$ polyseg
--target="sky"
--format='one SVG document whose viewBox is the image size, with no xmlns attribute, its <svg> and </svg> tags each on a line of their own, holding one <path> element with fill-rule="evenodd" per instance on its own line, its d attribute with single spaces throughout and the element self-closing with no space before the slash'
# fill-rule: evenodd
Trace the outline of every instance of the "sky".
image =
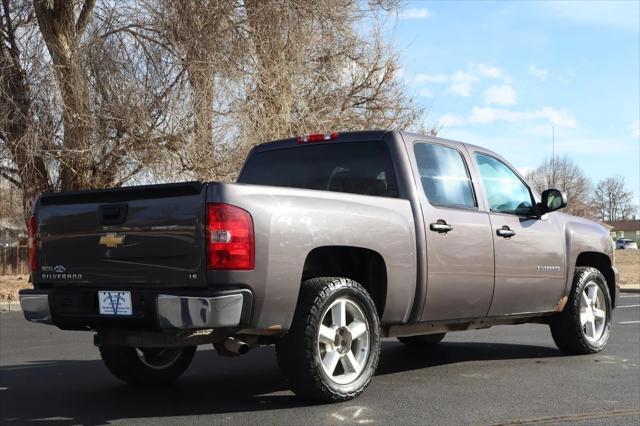
<svg viewBox="0 0 640 426">
<path fill-rule="evenodd" d="M 557 155 L 566 155 L 577 163 L 594 183 L 608 176 L 623 176 L 634 195 L 634 204 L 640 203 L 640 0 L 598 2 L 594 1 L 496 2 L 404 1 L 398 15 L 386 20 L 384 31 L 386 40 L 394 44 L 400 55 L 402 77 L 415 100 L 428 110 L 425 125 L 442 125 L 439 136 L 484 146 L 502 155 L 522 172 L 533 169 L 552 153 L 552 128 L 555 135 L 555 151 Z"/>
</svg>

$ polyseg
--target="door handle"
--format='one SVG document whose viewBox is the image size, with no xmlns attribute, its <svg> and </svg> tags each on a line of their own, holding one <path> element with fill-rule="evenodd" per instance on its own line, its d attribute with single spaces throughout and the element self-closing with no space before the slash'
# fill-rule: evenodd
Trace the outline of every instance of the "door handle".
<svg viewBox="0 0 640 426">
<path fill-rule="evenodd" d="M 430 226 L 430 230 L 441 234 L 445 234 L 452 230 L 453 230 L 453 226 L 448 224 L 444 220 L 440 219 L 435 223 L 431 223 Z"/>
<path fill-rule="evenodd" d="M 508 239 L 514 236 L 516 233 L 507 226 L 503 226 L 503 227 L 499 229 L 496 231 L 497 235 L 502 237 Z"/>
</svg>

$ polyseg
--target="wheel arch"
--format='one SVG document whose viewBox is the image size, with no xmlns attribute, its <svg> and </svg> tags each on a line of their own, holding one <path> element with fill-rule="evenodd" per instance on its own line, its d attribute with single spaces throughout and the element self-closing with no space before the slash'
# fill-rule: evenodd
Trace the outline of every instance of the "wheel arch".
<svg viewBox="0 0 640 426">
<path fill-rule="evenodd" d="M 602 273 L 606 280 L 612 303 L 612 308 L 615 308 L 617 300 L 616 299 L 616 289 L 615 274 L 609 256 L 601 252 L 589 251 L 584 251 L 579 254 L 576 259 L 575 267 L 593 267 L 597 269 Z"/>
<path fill-rule="evenodd" d="M 308 253 L 304 263 L 301 282 L 312 278 L 333 276 L 351 279 L 357 282 L 365 288 L 375 303 L 379 318 L 383 317 L 387 299 L 387 282 L 388 274 L 386 262 L 380 253 L 370 249 L 352 246 L 322 246 L 315 248 Z"/>
</svg>

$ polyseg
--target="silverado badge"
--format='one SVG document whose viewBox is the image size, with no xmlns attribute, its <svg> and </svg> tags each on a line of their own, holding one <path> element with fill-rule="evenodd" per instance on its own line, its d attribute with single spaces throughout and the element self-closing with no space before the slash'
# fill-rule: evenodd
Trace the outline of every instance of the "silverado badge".
<svg viewBox="0 0 640 426">
<path fill-rule="evenodd" d="M 122 244 L 125 238 L 125 235 L 119 236 L 115 233 L 111 233 L 101 236 L 99 242 L 100 245 L 103 245 L 109 248 L 113 248 L 117 247 L 121 244 Z"/>
</svg>

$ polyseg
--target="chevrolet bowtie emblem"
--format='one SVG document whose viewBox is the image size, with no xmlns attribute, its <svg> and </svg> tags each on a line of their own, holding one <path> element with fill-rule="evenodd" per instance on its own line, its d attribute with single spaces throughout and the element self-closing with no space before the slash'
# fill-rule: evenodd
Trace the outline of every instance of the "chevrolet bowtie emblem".
<svg viewBox="0 0 640 426">
<path fill-rule="evenodd" d="M 107 234 L 105 235 L 100 237 L 99 244 L 105 246 L 109 248 L 114 248 L 118 246 L 123 243 L 125 237 L 124 235 L 120 236 L 116 234 Z"/>
</svg>

